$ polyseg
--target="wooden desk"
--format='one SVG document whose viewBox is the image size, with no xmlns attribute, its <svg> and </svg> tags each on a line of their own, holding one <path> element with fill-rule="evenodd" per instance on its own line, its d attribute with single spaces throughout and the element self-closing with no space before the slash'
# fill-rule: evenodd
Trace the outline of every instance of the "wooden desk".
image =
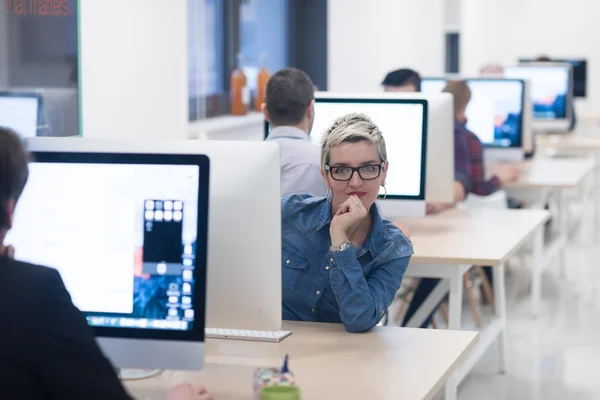
<svg viewBox="0 0 600 400">
<path fill-rule="evenodd" d="M 512 256 L 527 240 L 535 230 L 549 219 L 549 213 L 544 211 L 524 212 L 520 210 L 494 209 L 451 209 L 440 214 L 427 216 L 423 218 L 400 219 L 399 221 L 408 227 L 415 252 L 411 259 L 411 265 L 422 264 L 432 263 L 443 264 L 461 264 L 495 266 L 499 266 Z"/>
<path fill-rule="evenodd" d="M 496 319 L 481 332 L 480 342 L 446 385 L 446 400 L 456 400 L 458 385 L 490 346 L 499 338 L 500 356 L 500 370 L 506 371 L 506 306 L 504 272 L 504 263 L 522 246 L 533 237 L 533 255 L 532 308 L 537 309 L 541 295 L 541 270 L 543 254 L 543 226 L 550 216 L 549 212 L 542 210 L 467 209 L 452 209 L 437 215 L 427 216 L 423 218 L 402 219 L 398 221 L 409 228 L 415 253 L 411 260 L 406 276 L 426 278 L 438 278 L 442 280 L 409 322 L 409 326 L 420 326 L 428 315 L 434 310 L 445 295 L 449 292 L 449 329 L 461 329 L 463 286 L 463 274 L 474 265 L 493 265 Z"/>
<path fill-rule="evenodd" d="M 515 182 L 507 183 L 504 189 L 523 188 L 527 189 L 544 188 L 577 188 L 585 178 L 592 172 L 595 167 L 596 163 L 592 158 L 537 158 L 518 163 L 522 169 L 520 178 Z M 502 164 L 488 164 L 486 167 L 488 175 L 493 175 L 501 168 Z"/>
<path fill-rule="evenodd" d="M 551 265 L 556 257 L 560 256 L 561 275 L 565 276 L 565 248 L 568 242 L 569 233 L 580 221 L 570 220 L 566 200 L 567 190 L 579 189 L 579 199 L 593 204 L 594 218 L 598 213 L 598 201 L 594 201 L 592 194 L 585 191 L 583 183 L 593 172 L 596 166 L 596 161 L 591 157 L 569 158 L 546 158 L 540 157 L 533 160 L 521 162 L 522 172 L 521 177 L 515 182 L 505 184 L 505 189 L 509 195 L 527 200 L 529 208 L 543 209 L 552 202 L 556 204 L 557 220 L 554 239 L 546 245 L 546 257 L 543 264 L 543 268 Z M 491 164 L 487 166 L 488 172 L 491 176 L 502 164 Z"/>
<path fill-rule="evenodd" d="M 600 137 L 585 136 L 575 133 L 570 134 L 560 134 L 536 135 L 537 139 L 537 147 L 543 149 L 549 149 L 547 148 L 569 151 L 600 151 Z"/>
<path fill-rule="evenodd" d="M 390 399 L 416 400 L 431 399 L 457 367 L 474 348 L 478 340 L 478 333 L 462 331 L 424 330 L 404 328 L 377 327 L 365 334 L 350 334 L 339 324 L 284 322 L 283 328 L 295 332 L 279 344 L 220 340 L 206 340 L 206 366 L 201 372 L 193 373 L 175 372 L 171 378 L 169 372 L 150 380 L 126 382 L 126 386 L 137 399 L 161 399 L 168 388 L 185 381 L 205 384 L 217 400 L 238 399 L 250 399 L 252 392 L 252 375 L 256 367 L 280 366 L 286 353 L 290 356 L 290 368 L 296 376 L 303 400 Z"/>
</svg>

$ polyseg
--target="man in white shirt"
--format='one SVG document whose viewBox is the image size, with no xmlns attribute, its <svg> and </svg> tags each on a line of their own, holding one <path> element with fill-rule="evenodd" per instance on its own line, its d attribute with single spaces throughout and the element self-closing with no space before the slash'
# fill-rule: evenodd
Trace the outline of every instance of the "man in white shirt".
<svg viewBox="0 0 600 400">
<path fill-rule="evenodd" d="M 282 196 L 298 193 L 307 193 L 314 196 L 325 196 L 327 191 L 320 169 L 320 147 L 311 142 L 309 137 L 314 119 L 314 86 L 308 75 L 302 71 L 294 68 L 286 68 L 274 74 L 269 80 L 266 90 L 266 102 L 261 106 L 266 120 L 270 122 L 270 132 L 266 140 L 275 142 L 279 144 L 281 153 L 281 180 Z"/>
</svg>

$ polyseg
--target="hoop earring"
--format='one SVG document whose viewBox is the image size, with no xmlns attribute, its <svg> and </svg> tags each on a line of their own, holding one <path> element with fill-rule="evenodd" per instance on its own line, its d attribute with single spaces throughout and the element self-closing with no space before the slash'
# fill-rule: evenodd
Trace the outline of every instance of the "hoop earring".
<svg viewBox="0 0 600 400">
<path fill-rule="evenodd" d="M 378 199 L 381 200 L 382 200 L 386 199 L 387 195 L 387 190 L 385 186 L 385 181 L 381 186 L 383 187 L 384 191 L 384 196 L 382 197 L 381 198 L 378 194 Z"/>
<path fill-rule="evenodd" d="M 333 202 L 332 201 L 333 196 L 332 191 L 332 189 L 330 188 L 328 188 L 326 194 L 326 198 L 329 203 Z"/>
</svg>

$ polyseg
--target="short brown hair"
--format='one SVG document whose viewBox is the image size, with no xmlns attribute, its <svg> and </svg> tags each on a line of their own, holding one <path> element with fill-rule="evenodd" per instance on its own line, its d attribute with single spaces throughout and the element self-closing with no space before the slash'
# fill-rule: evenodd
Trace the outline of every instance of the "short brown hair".
<svg viewBox="0 0 600 400">
<path fill-rule="evenodd" d="M 28 178 L 28 168 L 29 156 L 22 141 L 12 129 L 0 127 L 0 228 L 7 228 L 8 222 L 8 202 L 12 200 L 16 202 L 22 193 Z"/>
<path fill-rule="evenodd" d="M 454 109 L 455 115 L 457 115 L 464 112 L 468 104 L 471 99 L 471 91 L 465 80 L 449 80 L 443 90 L 443 92 L 452 94 L 454 99 Z"/>
<path fill-rule="evenodd" d="M 298 125 L 304 118 L 307 109 L 314 98 L 314 86 L 309 76 L 304 72 L 295 68 L 286 68 L 277 72 L 269 79 L 266 89 L 266 105 L 271 123 L 275 126 L 291 126 Z"/>
</svg>

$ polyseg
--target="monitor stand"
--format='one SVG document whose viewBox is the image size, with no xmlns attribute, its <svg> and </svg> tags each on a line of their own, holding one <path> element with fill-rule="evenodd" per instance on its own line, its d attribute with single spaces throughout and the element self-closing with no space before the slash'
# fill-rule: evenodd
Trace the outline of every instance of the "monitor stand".
<svg viewBox="0 0 600 400">
<path fill-rule="evenodd" d="M 125 368 L 123 369 L 117 368 L 117 373 L 120 380 L 139 380 L 148 379 L 162 374 L 163 370 L 157 369 L 152 370 L 136 369 L 129 369 Z"/>
</svg>

